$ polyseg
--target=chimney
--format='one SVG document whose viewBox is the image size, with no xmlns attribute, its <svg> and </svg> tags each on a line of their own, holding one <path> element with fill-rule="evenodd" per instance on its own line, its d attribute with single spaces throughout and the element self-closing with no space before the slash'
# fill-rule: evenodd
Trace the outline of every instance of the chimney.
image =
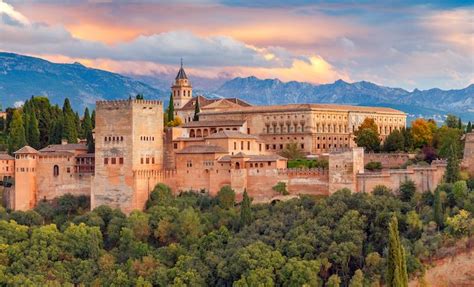
<svg viewBox="0 0 474 287">
<path fill-rule="evenodd" d="M 67 139 L 62 139 L 61 141 L 61 145 L 65 145 L 69 143 L 68 142 Z"/>
</svg>

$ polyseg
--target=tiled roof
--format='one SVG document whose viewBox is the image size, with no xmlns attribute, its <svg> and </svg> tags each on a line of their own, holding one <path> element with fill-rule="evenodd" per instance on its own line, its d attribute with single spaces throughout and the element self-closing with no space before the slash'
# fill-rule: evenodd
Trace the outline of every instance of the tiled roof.
<svg viewBox="0 0 474 287">
<path fill-rule="evenodd" d="M 180 79 L 188 79 L 186 74 L 183 68 L 183 67 L 182 65 L 175 79 L 177 80 Z"/>
<path fill-rule="evenodd" d="M 74 156 L 75 154 L 73 152 L 69 151 L 59 151 L 43 152 L 41 151 L 39 152 L 40 156 Z"/>
<path fill-rule="evenodd" d="M 14 160 L 14 157 L 13 157 L 6 153 L 0 153 L 0 160 Z"/>
<path fill-rule="evenodd" d="M 214 133 L 206 137 L 206 138 L 211 139 L 230 138 L 247 139 L 258 139 L 259 137 L 255 135 L 247 134 L 243 133 L 239 131 L 223 130 L 225 131 L 220 131 L 216 133 Z"/>
<path fill-rule="evenodd" d="M 195 103 L 198 98 L 199 100 L 199 105 L 201 109 L 205 108 L 207 106 L 216 102 L 224 100 L 242 107 L 248 107 L 252 105 L 250 104 L 237 98 L 219 98 L 211 99 L 200 95 L 198 96 L 193 98 L 183 106 L 180 110 L 194 110 L 195 108 Z"/>
<path fill-rule="evenodd" d="M 185 148 L 175 153 L 182 154 L 197 154 L 222 153 L 226 153 L 225 149 L 219 146 L 211 145 L 193 145 Z"/>
<path fill-rule="evenodd" d="M 383 113 L 387 113 L 405 115 L 401 111 L 390 108 L 384 107 L 350 106 L 352 105 L 325 104 L 289 104 L 285 105 L 254 106 L 244 107 L 237 109 L 228 110 L 224 111 L 203 111 L 202 114 L 241 113 L 249 113 L 270 112 L 293 111 L 310 111 L 314 110 L 329 111 L 343 111 L 360 112 Z"/>
<path fill-rule="evenodd" d="M 66 151 L 85 150 L 87 150 L 87 145 L 82 143 L 77 143 L 79 144 L 57 144 L 49 145 L 46 147 L 40 150 L 40 152 L 49 152 Z"/>
<path fill-rule="evenodd" d="M 246 121 L 232 120 L 226 120 L 222 121 L 192 121 L 184 124 L 183 127 L 185 128 L 204 127 L 209 127 L 228 126 L 242 126 L 245 122 Z"/>
<path fill-rule="evenodd" d="M 16 154 L 35 154 L 39 152 L 35 149 L 29 146 L 25 146 L 15 152 L 13 153 Z"/>
</svg>

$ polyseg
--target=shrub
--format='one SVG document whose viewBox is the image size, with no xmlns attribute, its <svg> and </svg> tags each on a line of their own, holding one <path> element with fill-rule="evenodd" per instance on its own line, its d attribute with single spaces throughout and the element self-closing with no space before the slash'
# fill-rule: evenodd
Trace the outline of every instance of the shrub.
<svg viewBox="0 0 474 287">
<path fill-rule="evenodd" d="M 287 195 L 290 193 L 287 190 L 286 183 L 284 182 L 279 182 L 274 186 L 272 188 L 273 190 L 283 195 Z"/>
<path fill-rule="evenodd" d="M 382 169 L 382 165 L 381 162 L 370 162 L 365 165 L 365 169 L 366 169 L 370 171 L 380 171 Z"/>
<path fill-rule="evenodd" d="M 223 186 L 219 191 L 217 195 L 218 202 L 220 207 L 227 209 L 228 209 L 234 206 L 235 202 L 235 193 L 233 189 L 229 186 Z"/>
</svg>

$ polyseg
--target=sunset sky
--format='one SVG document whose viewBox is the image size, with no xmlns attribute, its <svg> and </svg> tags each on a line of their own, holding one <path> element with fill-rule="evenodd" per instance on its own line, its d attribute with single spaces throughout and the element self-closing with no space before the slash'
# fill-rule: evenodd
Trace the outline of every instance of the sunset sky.
<svg viewBox="0 0 474 287">
<path fill-rule="evenodd" d="M 436 87 L 445 89 L 462 88 L 474 82 L 474 6 L 467 1 L 388 1 L 384 4 L 380 1 L 259 1 L 215 1 L 211 0 L 183 1 L 128 1 L 122 0 L 58 1 L 38 1 L 0 0 L 0 50 L 43 57 L 54 62 L 80 62 L 85 65 L 127 74 L 150 75 L 175 72 L 183 57 L 188 74 L 211 78 L 224 78 L 253 75 L 262 78 L 278 78 L 284 81 L 294 80 L 315 83 L 330 83 L 340 78 L 349 82 L 365 80 L 388 86 L 425 89 Z"/>
</svg>

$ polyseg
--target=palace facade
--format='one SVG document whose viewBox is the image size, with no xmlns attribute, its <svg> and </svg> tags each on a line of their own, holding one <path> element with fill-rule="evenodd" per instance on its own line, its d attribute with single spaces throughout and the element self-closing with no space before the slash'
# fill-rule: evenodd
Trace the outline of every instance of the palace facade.
<svg viewBox="0 0 474 287">
<path fill-rule="evenodd" d="M 176 192 L 192 190 L 215 195 L 223 186 L 230 185 L 240 198 L 245 189 L 256 202 L 265 202 L 285 197 L 271 188 L 281 182 L 285 184 L 291 197 L 301 194 L 328 195 L 341 188 L 349 188 L 355 192 L 370 191 L 376 184 L 383 184 L 397 190 L 401 182 L 409 178 L 414 180 L 419 190 L 431 190 L 441 181 L 445 166 L 444 162 L 435 162 L 429 167 L 413 167 L 403 170 L 385 170 L 379 173 L 367 173 L 364 169 L 364 150 L 355 146 L 353 133 L 366 117 L 373 118 L 378 126 L 382 141 L 392 130 L 405 128 L 407 115 L 397 110 L 386 108 L 320 104 L 299 104 L 272 106 L 255 106 L 236 98 L 209 99 L 202 96 L 193 97 L 192 87 L 182 65 L 171 88 L 173 97 L 175 115 L 183 120 L 182 126 L 170 128 L 163 126 L 163 102 L 152 100 L 134 100 L 98 101 L 96 105 L 95 154 L 88 154 L 85 144 L 70 144 L 52 145 L 38 151 L 30 147 L 25 147 L 15 152 L 14 159 L 4 154 L 0 154 L 0 174 L 6 180 L 13 178 L 12 186 L 4 185 L 9 205 L 12 209 L 25 210 L 34 207 L 39 200 L 49 200 L 67 193 L 90 196 L 92 209 L 102 204 L 120 208 L 125 212 L 143 208 L 153 188 L 159 183 L 167 184 Z M 308 155 L 325 158 L 329 161 L 329 169 L 287 169 L 287 159 L 278 154 L 290 143 L 295 144 Z M 197 104 L 199 121 L 193 121 Z"/>
</svg>

